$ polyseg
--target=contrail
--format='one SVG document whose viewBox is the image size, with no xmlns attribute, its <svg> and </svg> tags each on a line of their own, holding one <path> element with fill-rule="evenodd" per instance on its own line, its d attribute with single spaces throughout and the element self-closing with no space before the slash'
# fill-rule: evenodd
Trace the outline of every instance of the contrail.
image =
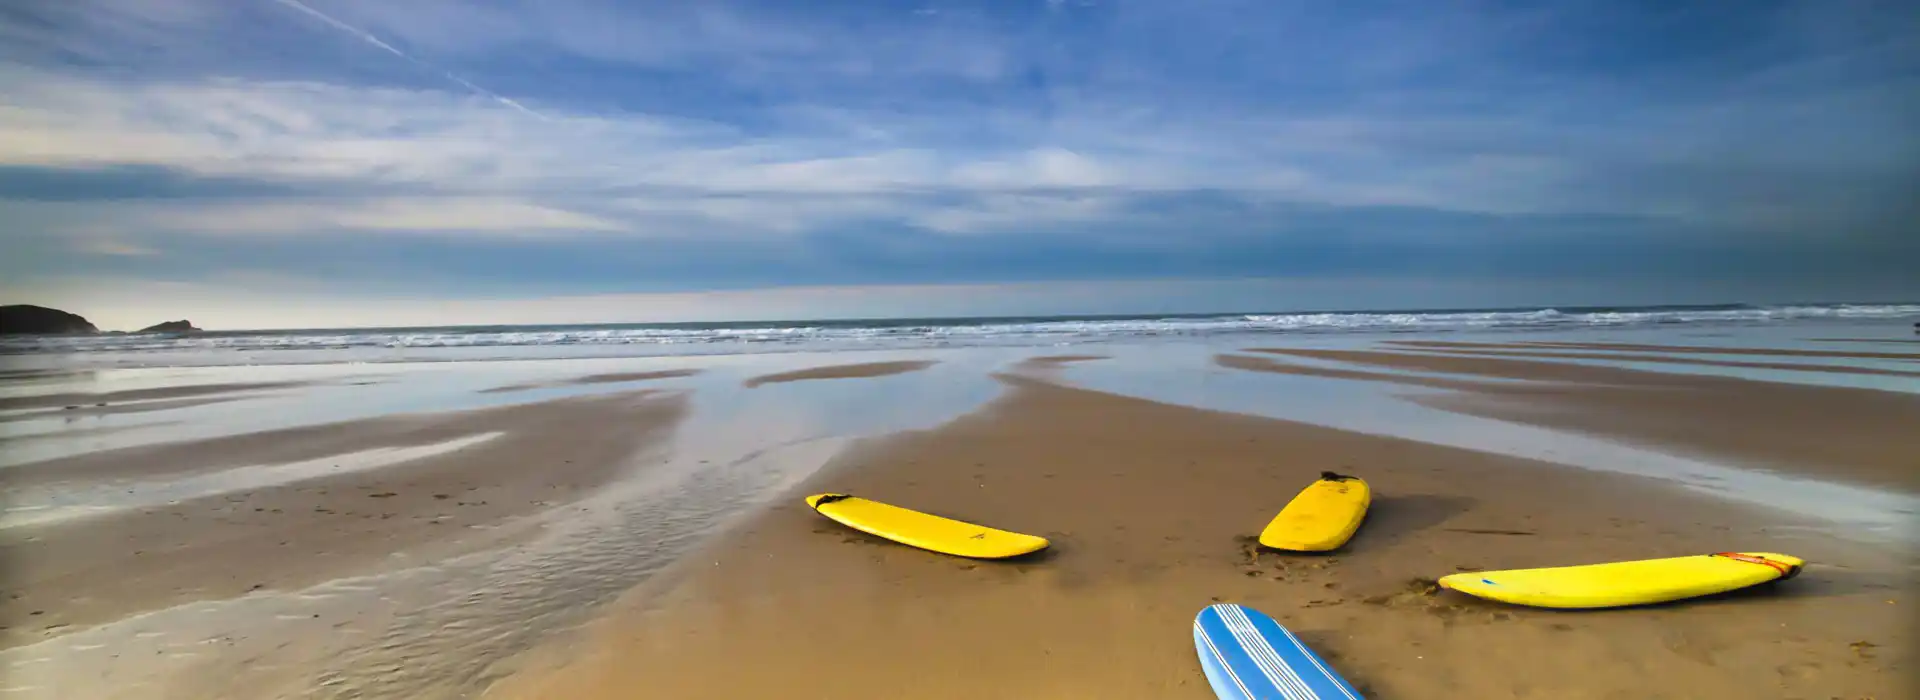
<svg viewBox="0 0 1920 700">
<path fill-rule="evenodd" d="M 473 92 L 530 115 L 544 119 L 544 115 L 529 108 L 514 100 L 479 86 L 451 72 L 416 58 L 383 41 L 371 33 L 348 24 L 321 12 L 297 0 L 273 0 L 282 5 L 300 12 L 356 37 L 373 46 L 418 66 L 438 73 L 447 79 L 464 87 Z"/>
</svg>

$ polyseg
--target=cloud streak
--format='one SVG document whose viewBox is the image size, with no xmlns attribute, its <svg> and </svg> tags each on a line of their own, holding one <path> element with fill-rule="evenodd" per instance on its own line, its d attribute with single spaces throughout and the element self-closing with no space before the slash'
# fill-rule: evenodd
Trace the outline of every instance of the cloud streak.
<svg viewBox="0 0 1920 700">
<path fill-rule="evenodd" d="M 0 207 L 10 224 L 0 241 L 38 255 L 24 269 L 177 277 L 208 272 L 196 256 L 236 267 L 370 271 L 441 293 L 478 293 L 507 284 L 566 293 L 727 286 L 1306 274 L 1677 275 L 1684 263 L 1719 264 L 1785 279 L 1885 272 L 1883 262 L 1914 251 L 1912 183 L 1920 180 L 1912 81 L 1920 50 L 1885 7 L 1797 2 L 1652 11 L 1608 2 L 1514 11 L 1402 0 L 1374 7 L 1229 1 L 1090 3 L 940 3 L 937 15 L 880 3 L 679 2 L 280 0 L 266 2 L 73 0 L 0 13 Z M 103 253 L 91 240 L 167 251 L 147 258 Z"/>
<path fill-rule="evenodd" d="M 279 4 L 318 20 L 334 28 L 352 35 L 373 46 L 422 68 L 434 71 L 451 81 L 473 92 L 489 98 L 501 104 L 533 116 L 545 118 L 541 114 L 514 100 L 482 87 L 445 69 L 435 66 L 397 48 L 366 31 L 348 24 L 296 0 L 273 0 Z"/>
<path fill-rule="evenodd" d="M 88 254 L 129 257 L 149 257 L 159 255 L 159 251 L 150 247 L 119 241 L 107 239 L 85 240 L 76 246 L 79 251 Z"/>
</svg>

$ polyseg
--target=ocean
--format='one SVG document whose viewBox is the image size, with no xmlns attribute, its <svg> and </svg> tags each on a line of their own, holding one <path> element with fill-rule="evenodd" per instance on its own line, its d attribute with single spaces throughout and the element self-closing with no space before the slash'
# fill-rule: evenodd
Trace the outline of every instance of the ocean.
<svg viewBox="0 0 1920 700">
<path fill-rule="evenodd" d="M 438 359 L 490 359 L 467 352 L 445 357 L 385 351 L 415 349 L 500 349 L 511 357 L 563 357 L 577 353 L 511 351 L 530 348 L 599 347 L 590 356 L 636 356 L 992 346 L 1056 346 L 1173 337 L 1177 338 L 1331 334 L 1487 332 L 1839 324 L 1920 320 L 1920 304 L 1852 304 L 1655 306 L 1275 312 L 1175 315 L 850 319 L 745 322 L 463 326 L 333 329 L 213 331 L 190 334 L 118 334 L 0 338 L 0 354 L 62 356 L 109 354 L 120 360 L 110 364 L 147 364 L 142 357 L 168 365 L 186 355 L 198 356 L 188 364 L 218 363 L 223 355 L 236 362 L 412 361 Z"/>
</svg>

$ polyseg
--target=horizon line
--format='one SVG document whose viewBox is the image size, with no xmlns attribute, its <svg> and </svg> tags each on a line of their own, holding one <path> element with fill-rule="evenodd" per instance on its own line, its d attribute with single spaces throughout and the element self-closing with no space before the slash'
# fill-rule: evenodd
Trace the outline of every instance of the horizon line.
<svg viewBox="0 0 1920 700">
<path fill-rule="evenodd" d="M 1086 321 L 1144 319 L 1188 319 L 1264 315 L 1504 313 L 1551 311 L 1578 313 L 1643 310 L 1729 310 L 1741 308 L 1838 307 L 1856 306 L 1873 307 L 1920 306 L 1920 299 L 1893 301 L 1863 301 L 1859 300 L 1762 302 L 1744 301 L 1678 304 L 1556 304 L 1474 307 L 1384 308 L 1336 308 L 1153 313 L 966 315 L 926 316 L 896 315 L 862 316 L 771 317 L 747 320 L 681 321 L 608 321 L 577 323 L 502 323 L 426 325 L 309 326 L 223 328 L 202 328 L 197 332 L 213 334 L 241 334 L 259 332 L 376 331 L 438 329 L 459 330 L 506 328 L 690 327 L 822 323 L 847 324 L 912 321 L 946 322 L 963 321 L 988 323 L 998 321 Z M 140 335 L 143 331 L 98 329 L 94 334 L 41 334 L 45 337 L 84 335 Z M 40 306 L 35 304 L 16 304 L 20 306 Z"/>
</svg>

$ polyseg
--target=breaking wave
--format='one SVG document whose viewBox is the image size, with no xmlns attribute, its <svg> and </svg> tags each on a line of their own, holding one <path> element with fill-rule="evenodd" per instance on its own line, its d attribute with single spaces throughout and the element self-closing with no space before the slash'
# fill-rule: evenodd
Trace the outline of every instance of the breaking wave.
<svg viewBox="0 0 1920 700">
<path fill-rule="evenodd" d="M 0 340 L 0 351 L 12 353 L 383 348 L 435 348 L 600 345 L 686 346 L 711 344 L 904 347 L 1042 342 L 1231 334 L 1523 330 L 1686 325 L 1749 325 L 1825 319 L 1860 320 L 1920 317 L 1920 304 L 1833 304 L 1780 306 L 1643 307 L 1494 310 L 1278 313 L 1113 317 L 1058 317 L 838 320 L 783 322 L 461 327 L 212 332 L 183 335 L 161 334 L 19 337 Z"/>
</svg>

